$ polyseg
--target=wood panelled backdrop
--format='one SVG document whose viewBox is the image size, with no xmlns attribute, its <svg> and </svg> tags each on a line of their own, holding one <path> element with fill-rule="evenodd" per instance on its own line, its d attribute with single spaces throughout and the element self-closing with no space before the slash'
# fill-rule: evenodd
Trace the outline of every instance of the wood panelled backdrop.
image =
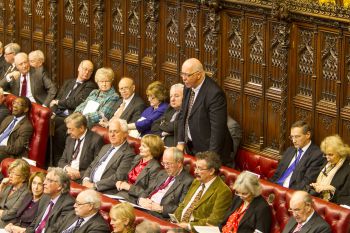
<svg viewBox="0 0 350 233">
<path fill-rule="evenodd" d="M 131 76 L 136 80 L 137 90 L 143 97 L 146 86 L 154 80 L 161 80 L 168 86 L 181 81 L 179 74 L 182 62 L 189 57 L 197 57 L 202 61 L 208 74 L 222 86 L 227 94 L 229 113 L 244 127 L 243 146 L 277 157 L 291 143 L 288 139 L 290 125 L 295 121 L 301 119 L 309 121 L 314 129 L 314 140 L 319 144 L 326 135 L 338 133 L 350 144 L 350 11 L 346 0 L 331 1 L 303 0 L 160 0 L 20 0 L 0 0 L 0 39 L 5 44 L 12 41 L 19 43 L 25 53 L 38 48 L 43 50 L 47 57 L 45 65 L 52 78 L 60 85 L 67 79 L 75 76 L 79 62 L 83 59 L 91 59 L 97 67 L 111 66 L 115 72 L 117 77 L 115 85 L 121 76 Z"/>
</svg>

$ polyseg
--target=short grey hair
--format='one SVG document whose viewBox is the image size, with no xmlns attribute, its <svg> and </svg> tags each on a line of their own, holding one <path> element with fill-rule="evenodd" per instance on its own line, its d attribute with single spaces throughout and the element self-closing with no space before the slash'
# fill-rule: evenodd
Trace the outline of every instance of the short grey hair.
<svg viewBox="0 0 350 233">
<path fill-rule="evenodd" d="M 94 190 L 90 189 L 86 189 L 78 194 L 79 195 L 83 195 L 83 198 L 85 202 L 92 204 L 95 210 L 99 210 L 101 206 L 101 195 L 97 192 Z"/>
<path fill-rule="evenodd" d="M 113 117 L 109 120 L 109 124 L 108 124 L 109 126 L 112 122 L 116 121 L 114 122 L 119 122 L 120 130 L 125 133 L 128 132 L 128 124 L 126 120 L 115 117 Z"/>
<path fill-rule="evenodd" d="M 7 44 L 4 48 L 4 49 L 10 51 L 8 52 L 13 52 L 15 54 L 19 53 L 21 49 L 20 45 L 16 43 L 11 43 Z"/>
<path fill-rule="evenodd" d="M 65 117 L 64 121 L 66 124 L 70 122 L 72 122 L 76 128 L 79 128 L 83 126 L 86 130 L 87 126 L 87 120 L 85 116 L 82 113 L 78 112 L 74 112 L 66 118 Z"/>
<path fill-rule="evenodd" d="M 96 72 L 95 77 L 95 82 L 98 82 L 101 78 L 106 77 L 108 78 L 110 82 L 113 82 L 114 78 L 114 73 L 112 69 L 108 67 L 101 67 L 103 68 L 99 68 Z"/>
<path fill-rule="evenodd" d="M 260 184 L 258 176 L 251 173 L 251 172 L 244 171 L 240 173 L 235 182 L 233 186 L 233 189 L 236 190 L 241 190 L 245 192 L 249 192 L 253 197 L 256 197 L 260 195 L 262 191 L 262 188 Z"/>
<path fill-rule="evenodd" d="M 177 84 L 173 84 L 170 88 L 170 90 L 175 89 L 182 89 L 183 91 L 184 87 L 184 84 L 180 83 L 175 83 Z"/>
<path fill-rule="evenodd" d="M 183 162 L 184 160 L 184 156 L 183 151 L 180 150 L 176 147 L 170 147 L 165 150 L 171 150 L 173 157 L 174 161 L 179 162 Z"/>
<path fill-rule="evenodd" d="M 68 175 L 62 168 L 56 167 L 49 167 L 48 170 L 48 172 L 53 172 L 53 174 L 59 177 L 59 179 L 58 181 L 62 188 L 61 193 L 64 194 L 69 192 L 70 190 L 70 179 Z"/>
<path fill-rule="evenodd" d="M 35 50 L 31 52 L 30 52 L 28 56 L 31 57 L 35 58 L 41 61 L 42 62 L 46 61 L 45 60 L 45 57 L 43 52 L 40 50 Z"/>
<path fill-rule="evenodd" d="M 156 223 L 148 220 L 143 220 L 141 223 L 136 226 L 135 233 L 161 233 L 161 230 L 159 224 Z"/>
</svg>

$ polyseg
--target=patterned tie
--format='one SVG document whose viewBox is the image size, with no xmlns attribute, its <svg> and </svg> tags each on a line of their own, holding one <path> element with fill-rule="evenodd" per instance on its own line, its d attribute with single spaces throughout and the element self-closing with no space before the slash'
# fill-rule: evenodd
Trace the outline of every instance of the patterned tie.
<svg viewBox="0 0 350 233">
<path fill-rule="evenodd" d="M 109 155 L 112 151 L 114 148 L 115 147 L 111 147 L 106 153 L 104 156 L 103 154 L 103 156 L 92 170 L 90 176 L 90 181 L 93 182 L 93 179 L 96 172 L 99 166 L 107 159 Z"/>
<path fill-rule="evenodd" d="M 169 176 L 159 187 L 152 191 L 148 197 L 149 198 L 150 198 L 159 191 L 166 188 L 169 184 L 169 183 L 173 181 L 175 177 L 173 176 Z"/>
<path fill-rule="evenodd" d="M 125 102 L 124 100 L 117 110 L 114 115 L 115 117 L 120 118 L 120 117 L 122 114 L 125 108 L 126 103 Z"/>
<path fill-rule="evenodd" d="M 302 224 L 298 223 L 296 227 L 293 232 L 294 233 L 300 232 L 302 227 Z"/>
<path fill-rule="evenodd" d="M 0 136 L 0 143 L 10 135 L 14 127 L 17 120 L 17 118 L 13 118 L 12 122 L 8 125 L 8 126 Z"/>
<path fill-rule="evenodd" d="M 298 150 L 298 154 L 295 160 L 285 171 L 282 175 L 277 182 L 278 183 L 276 184 L 283 185 L 284 182 L 289 175 L 295 170 L 296 166 L 298 163 L 303 152 L 303 151 L 300 147 Z"/>
<path fill-rule="evenodd" d="M 82 142 L 84 138 L 76 140 L 78 141 L 78 143 L 75 149 L 74 150 L 72 157 L 72 160 L 75 160 L 77 157 L 80 151 L 81 142 Z"/>
<path fill-rule="evenodd" d="M 202 196 L 205 186 L 204 184 L 201 184 L 201 189 L 198 193 L 189 207 L 183 215 L 182 220 L 182 222 L 184 222 L 188 223 L 190 219 L 190 217 L 194 209 L 200 200 Z"/>
<path fill-rule="evenodd" d="M 192 89 L 191 92 L 188 105 L 188 109 L 185 121 L 185 142 L 188 142 L 189 137 L 188 136 L 189 130 L 189 126 L 188 122 L 191 111 L 191 110 L 193 106 L 194 101 L 195 93 Z"/>
<path fill-rule="evenodd" d="M 22 87 L 20 96 L 26 96 L 27 94 L 27 81 L 25 73 L 23 76 Z"/>
<path fill-rule="evenodd" d="M 46 215 L 42 220 L 37 228 L 36 227 L 35 233 L 41 233 L 42 231 L 45 227 L 47 221 L 50 215 L 52 209 L 54 205 L 55 204 L 51 201 L 50 201 L 47 214 Z"/>
<path fill-rule="evenodd" d="M 77 221 L 76 222 L 75 226 L 73 228 L 73 225 L 71 226 L 67 229 L 62 232 L 63 233 L 73 233 L 80 227 L 84 220 L 84 219 L 79 217 Z"/>
</svg>

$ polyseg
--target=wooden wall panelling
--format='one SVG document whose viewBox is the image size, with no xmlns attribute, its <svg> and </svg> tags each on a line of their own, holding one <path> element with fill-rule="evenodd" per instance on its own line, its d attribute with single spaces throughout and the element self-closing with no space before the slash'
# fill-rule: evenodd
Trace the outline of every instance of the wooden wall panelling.
<svg viewBox="0 0 350 233">
<path fill-rule="evenodd" d="M 58 39 L 59 35 L 58 30 L 58 9 L 57 0 L 47 0 L 48 6 L 45 14 L 47 19 L 45 23 L 46 32 L 45 36 L 46 48 L 46 67 L 50 74 L 51 79 L 57 83 L 60 79 L 60 72 L 59 67 L 60 63 L 58 53 L 60 44 Z"/>
<path fill-rule="evenodd" d="M 7 25 L 6 24 L 6 13 L 5 4 L 5 0 L 0 0 L 0 39 L 3 44 L 3 46 L 6 42 L 5 37 L 5 33 L 6 35 L 5 30 Z"/>
<path fill-rule="evenodd" d="M 2 9 L 5 9 L 5 18 L 6 16 L 5 25 L 5 39 L 4 37 L 5 44 L 12 42 L 14 42 L 18 36 L 16 33 L 19 33 L 16 31 L 18 27 L 18 23 L 19 19 L 15 16 L 18 16 L 18 14 L 16 14 L 16 1 L 14 0 L 4 0 L 5 7 Z"/>
<path fill-rule="evenodd" d="M 339 119 L 340 117 L 339 124 L 339 133 L 345 141 L 349 144 L 350 144 L 350 36 L 349 32 L 345 32 L 343 36 L 343 47 L 342 51 L 344 51 L 343 59 L 343 63 L 344 65 L 342 70 L 343 70 L 341 77 L 341 87 L 343 91 L 341 94 L 340 104 Z"/>
</svg>

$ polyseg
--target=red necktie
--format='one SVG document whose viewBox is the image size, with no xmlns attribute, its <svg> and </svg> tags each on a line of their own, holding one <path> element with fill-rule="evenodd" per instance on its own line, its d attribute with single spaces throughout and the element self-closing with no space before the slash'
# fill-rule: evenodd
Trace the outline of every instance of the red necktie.
<svg viewBox="0 0 350 233">
<path fill-rule="evenodd" d="M 23 75 L 22 87 L 20 96 L 26 96 L 27 94 L 27 84 L 26 75 Z"/>
<path fill-rule="evenodd" d="M 159 187 L 152 191 L 148 198 L 150 198 L 159 191 L 166 188 L 169 184 L 174 178 L 174 176 L 169 176 Z"/>
<path fill-rule="evenodd" d="M 50 215 L 50 213 L 54 205 L 54 204 L 51 200 L 49 205 L 48 209 L 49 208 L 47 213 L 45 217 L 44 217 L 35 231 L 35 233 L 41 233 L 42 231 L 45 227 L 47 221 Z"/>
</svg>

